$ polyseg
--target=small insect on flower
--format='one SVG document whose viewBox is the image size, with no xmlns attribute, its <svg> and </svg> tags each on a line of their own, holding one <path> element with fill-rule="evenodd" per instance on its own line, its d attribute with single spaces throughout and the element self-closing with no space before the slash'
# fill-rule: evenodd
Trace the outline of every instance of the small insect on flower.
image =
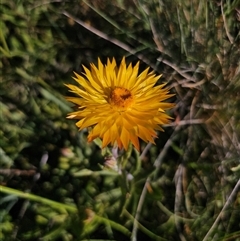
<svg viewBox="0 0 240 241">
<path fill-rule="evenodd" d="M 169 89 L 164 88 L 165 84 L 159 85 L 155 85 L 161 75 L 156 76 L 153 72 L 149 72 L 149 67 L 138 75 L 139 65 L 139 61 L 133 68 L 132 64 L 126 65 L 125 57 L 122 60 L 119 67 L 118 67 L 114 58 L 111 62 L 108 58 L 106 65 L 103 65 L 100 59 L 98 59 L 98 67 L 93 64 L 90 65 L 90 69 L 83 66 L 85 72 L 81 75 L 75 73 L 75 79 L 79 86 L 69 84 L 65 85 L 78 97 L 67 97 L 67 100 L 76 104 L 78 108 L 78 110 L 69 114 L 68 118 L 80 120 L 76 124 L 80 130 L 89 127 L 93 128 L 89 131 L 88 140 L 90 142 L 99 137 L 102 141 L 102 149 L 110 144 L 127 150 L 130 142 L 132 142 L 136 149 L 140 150 L 139 138 L 146 142 L 154 143 L 154 138 L 157 137 L 156 130 L 164 131 L 159 125 L 167 124 L 171 118 L 165 112 L 166 109 L 172 108 L 175 104 L 162 102 L 174 95 L 169 94 Z"/>
</svg>

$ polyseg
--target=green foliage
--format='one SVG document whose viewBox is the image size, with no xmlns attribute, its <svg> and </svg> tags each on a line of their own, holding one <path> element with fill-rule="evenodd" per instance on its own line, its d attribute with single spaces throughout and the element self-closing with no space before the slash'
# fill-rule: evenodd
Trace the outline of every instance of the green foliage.
<svg viewBox="0 0 240 241">
<path fill-rule="evenodd" d="M 188 241 L 203 240 L 240 240 L 239 224 L 240 202 L 240 162 L 240 72 L 239 31 L 240 27 L 238 1 L 186 1 L 182 0 L 164 1 L 91 0 L 73 1 L 27 1 L 1 0 L 0 39 L 1 72 L 0 93 L 1 98 L 0 115 L 0 240 L 53 240 L 60 241 L 83 240 L 184 240 Z M 125 153 L 110 149 L 100 150 L 98 140 L 93 143 L 86 143 L 86 131 L 78 132 L 73 121 L 67 120 L 66 115 L 73 110 L 63 97 L 69 94 L 63 83 L 70 83 L 73 71 L 82 72 L 82 64 L 89 66 L 90 61 L 96 63 L 99 56 L 104 63 L 109 56 L 120 60 L 124 54 L 128 62 L 141 61 L 141 69 L 148 65 L 158 73 L 162 73 L 164 80 L 176 95 L 171 101 L 176 103 L 176 107 L 169 114 L 174 117 L 173 123 L 164 127 L 165 133 L 160 133 L 155 146 L 142 144 L 142 154 L 131 148 Z"/>
</svg>

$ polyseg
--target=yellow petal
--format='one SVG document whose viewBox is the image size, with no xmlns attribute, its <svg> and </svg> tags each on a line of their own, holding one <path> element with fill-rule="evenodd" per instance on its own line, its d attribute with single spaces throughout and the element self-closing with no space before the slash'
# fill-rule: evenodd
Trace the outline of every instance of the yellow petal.
<svg viewBox="0 0 240 241">
<path fill-rule="evenodd" d="M 168 123 L 171 117 L 166 114 L 165 110 L 172 108 L 175 104 L 163 102 L 165 100 L 173 96 L 165 86 L 167 84 L 155 85 L 162 75 L 155 75 L 153 71 L 149 73 L 149 67 L 139 74 L 139 62 L 134 66 L 130 63 L 128 66 L 124 57 L 118 67 L 115 59 L 107 59 L 107 63 L 105 66 L 98 57 L 98 65 L 90 64 L 90 70 L 83 65 L 84 74 L 80 75 L 76 73 L 74 78 L 78 85 L 66 84 L 70 91 L 77 95 L 77 97 L 67 97 L 67 100 L 77 105 L 78 110 L 69 114 L 67 118 L 78 119 L 77 126 L 81 131 L 83 128 L 92 127 L 88 136 L 88 141 L 90 142 L 99 137 L 102 141 L 102 147 L 110 145 L 116 145 L 120 148 L 128 149 L 129 143 L 132 142 L 135 148 L 139 151 L 140 147 L 139 138 L 146 142 L 150 142 L 154 143 L 154 138 L 157 138 L 156 130 L 162 130 L 161 125 Z"/>
</svg>

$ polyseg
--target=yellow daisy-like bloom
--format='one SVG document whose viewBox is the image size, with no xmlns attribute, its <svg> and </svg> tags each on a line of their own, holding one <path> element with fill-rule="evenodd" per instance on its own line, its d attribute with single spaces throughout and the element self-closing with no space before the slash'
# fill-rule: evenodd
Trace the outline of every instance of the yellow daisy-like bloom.
<svg viewBox="0 0 240 241">
<path fill-rule="evenodd" d="M 116 145 L 120 148 L 124 147 L 127 151 L 130 141 L 140 151 L 139 138 L 147 142 L 155 143 L 153 138 L 157 137 L 156 130 L 164 131 L 159 125 L 168 123 L 171 118 L 165 113 L 165 110 L 173 107 L 172 103 L 161 102 L 172 96 L 167 88 L 163 88 L 165 84 L 154 86 L 161 76 L 156 76 L 153 72 L 149 72 L 149 68 L 138 75 L 139 62 L 132 68 L 132 64 L 126 65 L 125 58 L 123 58 L 118 68 L 114 57 L 112 63 L 108 58 L 107 65 L 103 65 L 100 59 L 98 59 L 98 67 L 91 63 L 90 70 L 83 66 L 85 72 L 82 76 L 76 73 L 75 79 L 81 87 L 69 84 L 66 85 L 72 92 L 78 95 L 78 97 L 67 97 L 67 100 L 74 103 L 78 106 L 78 110 L 69 114 L 68 118 L 80 120 L 75 124 L 81 130 L 87 127 L 92 127 L 88 136 L 89 143 L 98 137 L 102 139 L 102 147 L 104 148 L 109 144 Z"/>
</svg>

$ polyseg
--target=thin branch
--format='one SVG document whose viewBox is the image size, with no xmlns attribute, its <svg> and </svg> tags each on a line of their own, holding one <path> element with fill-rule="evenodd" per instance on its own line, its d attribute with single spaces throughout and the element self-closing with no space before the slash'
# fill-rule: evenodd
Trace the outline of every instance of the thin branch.
<svg viewBox="0 0 240 241">
<path fill-rule="evenodd" d="M 36 174 L 36 170 L 27 170 L 11 169 L 0 169 L 0 174 L 7 176 L 34 176 Z"/>
<path fill-rule="evenodd" d="M 168 124 L 163 125 L 163 127 L 171 127 L 178 126 L 191 125 L 198 124 L 202 124 L 206 123 L 206 120 L 204 119 L 191 119 L 189 120 L 182 120 L 177 122 L 173 122 Z"/>
<path fill-rule="evenodd" d="M 138 222 L 139 218 L 143 205 L 147 191 L 148 186 L 151 180 L 151 177 L 149 176 L 146 181 L 141 194 L 137 208 L 137 209 L 133 225 L 132 236 L 132 237 L 131 241 L 136 241 L 137 239 L 136 240 L 138 226 Z M 163 158 L 166 154 L 168 149 L 171 145 L 172 142 L 175 137 L 175 133 L 180 129 L 180 126 L 177 126 L 171 136 L 166 143 L 163 149 L 156 160 L 155 161 L 153 165 L 156 167 L 155 172 L 156 173 L 159 169 Z M 143 153 L 142 152 L 141 157 L 143 157 Z"/>
<path fill-rule="evenodd" d="M 143 159 L 146 155 L 147 153 L 150 149 L 152 145 L 153 144 L 149 142 L 146 146 L 142 152 L 140 156 L 140 160 L 144 160 Z"/>
<path fill-rule="evenodd" d="M 228 199 L 222 209 L 212 226 L 207 233 L 204 238 L 203 241 L 207 241 L 209 237 L 213 231 L 216 227 L 223 214 L 223 213 L 229 206 L 233 201 L 235 196 L 237 193 L 238 189 L 240 189 L 240 178 L 237 183 L 231 193 Z"/>
<path fill-rule="evenodd" d="M 153 69 L 156 70 L 156 66 L 153 64 L 146 58 L 142 54 L 138 54 L 136 50 L 133 49 L 126 44 L 114 38 L 108 36 L 108 35 L 101 31 L 93 27 L 79 19 L 73 16 L 66 11 L 63 11 L 62 14 L 67 17 L 72 19 L 72 20 L 80 25 L 89 31 L 98 36 L 106 40 L 119 47 L 133 55 L 134 55 L 139 59 L 148 65 Z"/>
<path fill-rule="evenodd" d="M 176 172 L 175 177 L 175 182 L 176 190 L 175 197 L 174 212 L 176 215 L 174 216 L 176 228 L 179 233 L 179 238 L 180 236 L 181 241 L 186 241 L 186 239 L 183 234 L 182 231 L 181 224 L 180 226 L 180 221 L 177 217 L 177 216 L 181 211 L 181 206 L 183 198 L 183 173 L 185 166 L 184 168 L 183 164 L 180 164 Z"/>
<path fill-rule="evenodd" d="M 138 204 L 135 217 L 134 218 L 133 227 L 132 232 L 131 241 L 137 241 L 137 234 L 138 226 L 138 222 L 140 215 L 144 202 L 147 191 L 147 186 L 148 186 L 150 181 L 150 177 L 148 177 L 143 188 Z"/>
<path fill-rule="evenodd" d="M 164 63 L 169 66 L 177 72 L 182 76 L 189 81 L 193 81 L 196 82 L 196 79 L 187 74 L 186 74 L 179 68 L 175 65 L 171 63 L 167 60 L 163 60 L 159 59 L 158 60 Z"/>
<path fill-rule="evenodd" d="M 177 135 L 175 134 L 179 131 L 180 127 L 178 124 L 177 126 L 174 130 L 174 131 L 170 137 L 165 144 L 159 155 L 155 161 L 153 165 L 155 168 L 156 166 L 155 172 L 156 174 L 159 169 L 161 165 L 163 159 L 167 153 L 167 152 L 171 145 L 173 141 L 176 137 Z"/>
<path fill-rule="evenodd" d="M 221 1 L 221 11 L 223 19 L 224 27 L 228 38 L 231 44 L 233 44 L 234 41 L 233 38 L 229 32 L 228 27 L 226 21 L 226 19 L 223 8 L 223 1 Z"/>
</svg>

